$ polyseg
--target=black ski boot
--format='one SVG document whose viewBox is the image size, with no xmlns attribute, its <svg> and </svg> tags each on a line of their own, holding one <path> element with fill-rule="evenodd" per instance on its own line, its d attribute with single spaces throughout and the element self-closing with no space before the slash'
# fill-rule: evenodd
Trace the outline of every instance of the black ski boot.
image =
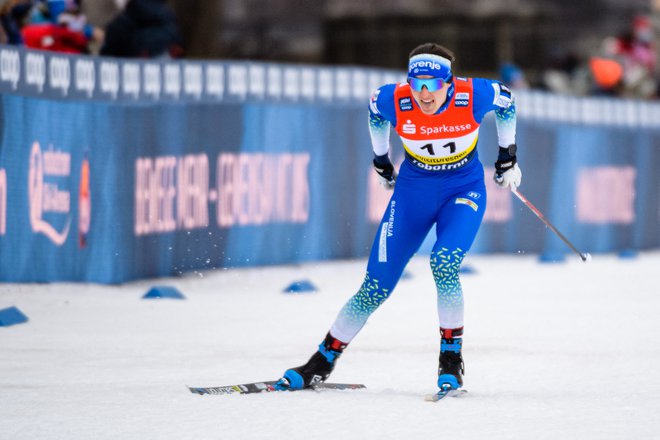
<svg viewBox="0 0 660 440">
<path fill-rule="evenodd" d="M 288 370 L 284 373 L 284 377 L 279 380 L 275 386 L 281 390 L 297 390 L 312 387 L 318 383 L 324 382 L 329 376 L 333 370 L 337 360 L 347 345 L 333 337 L 328 333 L 323 342 L 319 345 L 319 349 L 309 360 L 306 364 Z"/>
<path fill-rule="evenodd" d="M 462 338 L 463 328 L 458 329 L 441 329 L 442 336 L 441 345 L 441 350 L 439 358 L 438 386 L 441 390 L 445 389 L 459 389 L 463 384 L 462 376 L 464 375 L 464 365 L 461 353 L 462 343 Z"/>
</svg>

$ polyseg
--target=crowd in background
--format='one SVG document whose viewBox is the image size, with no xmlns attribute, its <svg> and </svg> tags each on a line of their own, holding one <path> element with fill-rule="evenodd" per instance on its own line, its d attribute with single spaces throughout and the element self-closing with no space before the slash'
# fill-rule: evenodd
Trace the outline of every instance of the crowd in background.
<svg viewBox="0 0 660 440">
<path fill-rule="evenodd" d="M 614 96 L 637 99 L 656 99 L 660 97 L 660 84 L 657 67 L 657 50 L 654 43 L 653 23 L 647 16 L 636 16 L 628 28 L 619 35 L 605 38 L 600 47 L 593 52 L 585 55 L 569 50 L 549 62 L 533 87 L 560 93 L 581 96 L 589 95 Z M 500 67 L 500 79 L 514 88 L 529 88 L 530 84 L 522 70 L 514 64 L 508 63 Z"/>
<path fill-rule="evenodd" d="M 90 24 L 82 10 L 82 0 L 6 0 L 0 8 L 0 43 L 18 45 L 36 49 L 78 54 L 98 54 L 107 56 L 152 58 L 161 57 L 180 57 L 183 52 L 182 38 L 179 32 L 174 13 L 166 4 L 166 0 L 129 0 L 118 14 L 103 28 Z"/>
<path fill-rule="evenodd" d="M 0 0 L 0 43 L 25 46 L 30 48 L 63 52 L 133 58 L 182 57 L 184 44 L 174 13 L 164 0 L 128 0 L 116 1 L 123 7 L 103 28 L 90 24 L 82 10 L 82 0 Z M 617 96 L 640 99 L 657 99 L 660 95 L 657 66 L 657 52 L 654 42 L 653 22 L 647 16 L 637 16 L 620 35 L 605 38 L 600 47 L 588 54 L 577 53 L 569 49 L 547 63 L 533 81 L 529 81 L 524 72 L 513 63 L 503 64 L 500 69 L 500 79 L 515 89 L 533 87 L 560 93 L 580 96 L 591 95 Z"/>
</svg>

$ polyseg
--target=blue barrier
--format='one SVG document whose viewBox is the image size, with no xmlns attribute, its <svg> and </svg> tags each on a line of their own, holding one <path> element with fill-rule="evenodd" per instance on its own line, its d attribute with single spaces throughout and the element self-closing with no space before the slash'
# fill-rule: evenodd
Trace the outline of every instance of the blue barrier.
<svg viewBox="0 0 660 440">
<path fill-rule="evenodd" d="M 370 92 L 381 84 L 398 81 L 403 73 L 379 69 L 342 68 L 239 62 L 140 61 L 51 54 L 0 45 L 0 280 L 22 282 L 70 280 L 116 283 L 139 278 L 176 275 L 188 271 L 224 267 L 290 263 L 366 256 L 389 195 L 379 187 L 371 167 L 371 149 L 366 123 L 366 105 Z M 578 247 L 591 253 L 660 247 L 659 225 L 660 104 L 599 98 L 569 98 L 522 90 L 518 95 L 518 139 L 525 195 Z M 565 245 L 509 194 L 490 183 L 497 147 L 493 117 L 485 118 L 478 152 L 486 168 L 489 208 L 472 252 L 519 252 L 536 253 L 565 252 Z M 400 160 L 403 149 L 393 135 L 393 154 Z M 430 237 L 421 252 L 429 249 Z"/>
</svg>

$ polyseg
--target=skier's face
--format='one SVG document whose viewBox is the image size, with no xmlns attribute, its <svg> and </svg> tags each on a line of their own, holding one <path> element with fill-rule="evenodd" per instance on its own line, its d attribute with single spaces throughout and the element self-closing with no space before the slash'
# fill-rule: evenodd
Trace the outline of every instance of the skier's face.
<svg viewBox="0 0 660 440">
<path fill-rule="evenodd" d="M 411 87 L 411 91 L 415 100 L 423 113 L 430 115 L 435 114 L 444 103 L 446 99 L 450 83 L 444 82 L 441 88 L 432 92 L 425 86 L 422 87 L 421 91 L 417 91 Z M 427 75 L 426 75 L 416 77 L 419 79 L 430 79 L 434 77 Z"/>
</svg>

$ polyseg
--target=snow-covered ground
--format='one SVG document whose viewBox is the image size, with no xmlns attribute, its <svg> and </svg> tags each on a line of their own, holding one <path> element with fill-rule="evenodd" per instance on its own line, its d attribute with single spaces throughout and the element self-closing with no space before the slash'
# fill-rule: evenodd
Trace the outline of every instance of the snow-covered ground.
<svg viewBox="0 0 660 440">
<path fill-rule="evenodd" d="M 30 318 L 29 323 L 0 328 L 0 439 L 453 439 L 658 439 L 660 430 L 660 253 L 654 251 L 630 260 L 599 254 L 587 265 L 572 256 L 563 264 L 540 264 L 534 256 L 470 256 L 466 262 L 477 273 L 462 276 L 466 300 L 466 333 L 464 339 L 467 396 L 429 404 L 422 397 L 435 389 L 439 346 L 434 288 L 426 257 L 416 257 L 407 268 L 411 277 L 402 281 L 390 299 L 377 311 L 340 360 L 331 382 L 364 382 L 367 390 L 256 394 L 244 396 L 200 396 L 189 393 L 184 385 L 213 386 L 278 378 L 285 369 L 305 362 L 327 331 L 341 306 L 360 286 L 366 262 L 362 260 L 293 266 L 216 271 L 174 279 L 149 280 L 117 286 L 80 284 L 0 285 L 0 309 L 15 305 Z M 142 295 L 154 284 L 176 285 L 187 300 L 142 300 Z M 315 294 L 282 294 L 286 284 L 307 278 L 320 288 Z"/>
</svg>

